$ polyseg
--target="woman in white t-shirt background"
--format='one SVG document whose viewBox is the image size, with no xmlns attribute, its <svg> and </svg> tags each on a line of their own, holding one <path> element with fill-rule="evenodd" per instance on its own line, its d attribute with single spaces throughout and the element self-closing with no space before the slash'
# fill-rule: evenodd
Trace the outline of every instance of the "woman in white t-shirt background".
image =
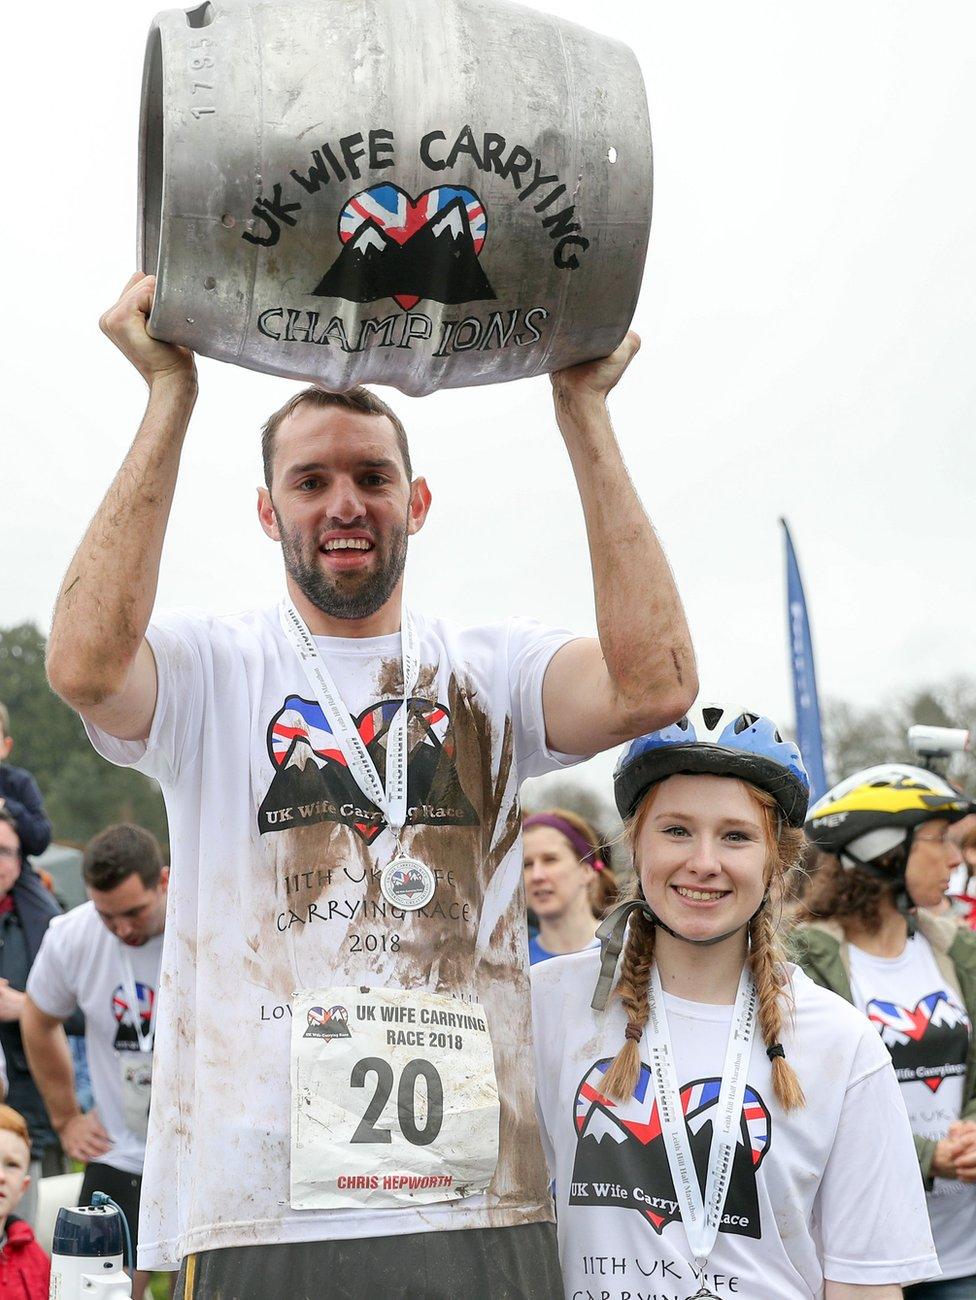
<svg viewBox="0 0 976 1300">
<path fill-rule="evenodd" d="M 846 998 L 869 1017 L 890 1052 L 912 1125 L 942 1277 L 906 1290 L 913 1300 L 969 1300 L 976 1295 L 976 1098 L 976 1057 L 971 1029 L 976 1012 L 976 936 L 949 915 L 934 915 L 928 910 L 940 904 L 961 857 L 949 829 L 971 811 L 970 801 L 936 773 L 902 764 L 889 764 L 858 772 L 831 789 L 809 812 L 807 836 L 821 850 L 806 887 L 792 944 L 798 962 L 812 979 Z"/>
<path fill-rule="evenodd" d="M 531 964 L 594 946 L 597 923 L 617 898 L 617 882 L 610 865 L 609 851 L 592 825 L 584 818 L 570 809 L 552 808 L 527 815 L 523 820 L 523 861 L 526 902 L 538 922 L 538 933 L 530 936 L 529 955 Z"/>
<path fill-rule="evenodd" d="M 617 767 L 614 792 L 634 853 L 637 895 L 613 911 L 597 932 L 604 946 L 535 966 L 532 973 L 540 1121 L 556 1190 L 561 1261 L 568 1297 L 738 1297 L 742 1300 L 878 1300 L 901 1296 L 901 1285 L 938 1274 L 906 1111 L 886 1050 L 864 1017 L 782 960 L 776 936 L 783 877 L 799 858 L 809 785 L 797 750 L 768 719 L 723 706 L 704 706 L 673 726 L 634 741 Z"/>
</svg>

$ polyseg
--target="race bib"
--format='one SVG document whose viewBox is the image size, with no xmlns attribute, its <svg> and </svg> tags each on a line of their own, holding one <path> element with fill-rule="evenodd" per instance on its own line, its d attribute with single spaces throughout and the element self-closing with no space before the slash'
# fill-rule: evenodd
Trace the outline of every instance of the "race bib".
<svg viewBox="0 0 976 1300">
<path fill-rule="evenodd" d="M 343 987 L 324 990 L 302 990 L 294 994 L 292 1031 L 291 1206 L 296 1209 L 403 1206 L 455 1199 L 483 1192 L 492 1178 L 498 1159 L 499 1102 L 487 1016 L 480 1004 L 428 992 Z"/>
<path fill-rule="evenodd" d="M 123 1117 L 126 1128 L 143 1142 L 147 1137 L 152 1075 L 152 1052 L 125 1053 L 119 1053 L 122 1087 Z"/>
</svg>

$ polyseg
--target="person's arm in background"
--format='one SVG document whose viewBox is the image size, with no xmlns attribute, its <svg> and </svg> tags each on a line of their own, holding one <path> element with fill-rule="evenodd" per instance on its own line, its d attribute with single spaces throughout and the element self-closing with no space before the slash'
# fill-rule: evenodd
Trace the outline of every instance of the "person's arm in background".
<svg viewBox="0 0 976 1300">
<path fill-rule="evenodd" d="M 71 1053 L 61 1019 L 45 1014 L 26 994 L 20 1022 L 22 1037 L 31 1073 L 40 1092 L 52 1124 L 64 1150 L 72 1159 L 88 1162 L 96 1160 L 110 1149 L 110 1141 L 95 1112 L 82 1113 L 76 1097 Z"/>
<path fill-rule="evenodd" d="M 0 807 L 5 808 L 16 821 L 22 850 L 25 856 L 37 856 L 44 852 L 51 842 L 52 826 L 44 810 L 42 796 L 36 782 L 29 772 L 22 769 L 7 770 L 3 786 L 0 790 Z"/>
<path fill-rule="evenodd" d="M 637 335 L 631 332 L 610 357 L 558 371 L 551 376 L 556 417 L 576 476 L 586 526 L 594 589 L 598 637 L 572 640 L 555 653 L 544 678 L 543 702 L 548 742 L 552 749 L 569 754 L 593 754 L 678 720 L 691 706 L 698 692 L 698 678 L 689 629 L 669 564 L 627 471 L 609 417 L 606 400 L 641 346 Z"/>
<path fill-rule="evenodd" d="M 25 996 L 24 992 L 15 989 L 6 978 L 0 977 L 0 1022 L 10 1023 L 21 1020 Z"/>
<path fill-rule="evenodd" d="M 157 688 L 156 664 L 145 637 L 155 599 L 163 543 L 177 480 L 182 446 L 198 390 L 193 353 L 150 338 L 146 326 L 155 287 L 154 278 L 137 274 L 131 278 L 117 304 L 103 316 L 100 326 L 139 371 L 149 386 L 148 406 L 136 437 L 70 564 L 57 599 L 48 646 L 47 666 L 50 685 L 70 706 L 101 729 L 121 739 L 146 739 L 154 716 Z"/>
</svg>

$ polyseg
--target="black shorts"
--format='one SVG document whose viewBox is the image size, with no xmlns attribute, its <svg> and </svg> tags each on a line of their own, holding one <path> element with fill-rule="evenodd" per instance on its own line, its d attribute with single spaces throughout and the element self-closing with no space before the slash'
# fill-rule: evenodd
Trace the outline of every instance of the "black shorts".
<svg viewBox="0 0 976 1300">
<path fill-rule="evenodd" d="M 131 1236 L 133 1255 L 133 1266 L 138 1237 L 138 1225 L 142 1175 L 131 1174 L 102 1163 L 93 1162 L 88 1165 L 85 1172 L 80 1200 L 81 1205 L 90 1205 L 92 1192 L 103 1192 L 112 1198 L 122 1210 L 128 1223 Z"/>
<path fill-rule="evenodd" d="M 174 1300 L 321 1300 L 326 1294 L 330 1300 L 489 1300 L 564 1300 L 554 1224 L 533 1223 L 505 1228 L 468 1229 L 335 1241 L 232 1247 L 198 1253 L 183 1259 Z"/>
</svg>

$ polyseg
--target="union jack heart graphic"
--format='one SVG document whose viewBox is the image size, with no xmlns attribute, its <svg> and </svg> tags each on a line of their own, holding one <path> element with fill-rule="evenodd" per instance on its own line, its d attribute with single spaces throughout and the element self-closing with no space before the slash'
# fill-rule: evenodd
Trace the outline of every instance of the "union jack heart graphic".
<svg viewBox="0 0 976 1300">
<path fill-rule="evenodd" d="M 665 1152 L 657 1104 L 649 1068 L 642 1063 L 633 1095 L 622 1103 L 605 1095 L 601 1083 L 612 1061 L 605 1059 L 596 1062 L 579 1084 L 574 1109 L 577 1145 L 570 1204 L 611 1205 L 638 1210 L 657 1233 L 681 1218 Z M 747 1085 L 743 1102 L 738 1141 L 726 1206 L 727 1221 L 720 1230 L 753 1237 L 760 1237 L 756 1173 L 770 1147 L 772 1119 L 758 1091 Z M 681 1104 L 703 1193 L 711 1136 L 712 1122 L 721 1087 L 720 1078 L 706 1078 L 688 1082 L 680 1089 Z"/>
<path fill-rule="evenodd" d="M 140 1021 L 145 1029 L 151 1023 L 152 1009 L 155 998 L 154 990 L 149 986 L 137 980 L 135 986 L 138 1002 L 138 1009 Z M 128 1015 L 129 1007 L 124 988 L 120 983 L 114 990 L 112 1001 L 113 1016 L 118 1024 Z"/>
<path fill-rule="evenodd" d="M 327 1009 L 320 1006 L 309 1008 L 307 1015 L 307 1028 L 303 1037 L 308 1038 L 347 1038 L 351 1036 L 348 1026 L 348 1013 L 346 1008 L 340 1004 Z"/>
<path fill-rule="evenodd" d="M 286 828 L 275 816 L 276 809 L 289 808 L 288 827 L 330 819 L 351 826 L 369 844 L 384 830 L 385 822 L 380 810 L 359 788 L 318 702 L 291 694 L 272 718 L 267 735 L 268 753 L 277 772 L 259 811 L 260 832 Z M 410 825 L 428 820 L 445 825 L 475 824 L 478 819 L 461 789 L 455 765 L 455 741 L 450 716 L 442 704 L 415 697 L 408 704 L 408 796 L 412 809 Z M 402 704 L 395 698 L 371 705 L 353 721 L 381 777 L 385 773 L 387 740 L 391 724 Z"/>
<path fill-rule="evenodd" d="M 911 1009 L 896 1003 L 880 999 L 871 999 L 866 1006 L 867 1017 L 876 1025 L 889 1051 L 900 1082 L 907 1082 L 913 1079 L 924 1083 L 933 1093 L 937 1092 L 945 1078 L 964 1073 L 969 1037 L 969 1022 L 964 1008 L 957 1004 L 945 990 L 937 990 L 924 997 Z"/>
<path fill-rule="evenodd" d="M 337 224 L 342 250 L 312 293 L 317 296 L 334 296 L 363 303 L 390 296 L 406 311 L 423 298 L 450 304 L 496 297 L 478 261 L 487 235 L 488 218 L 482 200 L 468 187 L 444 185 L 427 190 L 415 198 L 393 183 L 375 185 L 354 195 L 344 205 Z"/>
</svg>

